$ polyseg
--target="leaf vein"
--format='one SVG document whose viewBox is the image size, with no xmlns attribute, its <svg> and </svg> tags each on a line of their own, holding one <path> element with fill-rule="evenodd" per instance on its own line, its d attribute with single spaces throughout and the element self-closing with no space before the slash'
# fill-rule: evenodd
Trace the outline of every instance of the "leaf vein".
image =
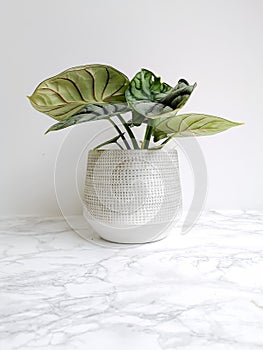
<svg viewBox="0 0 263 350">
<path fill-rule="evenodd" d="M 193 124 L 194 126 L 194 124 L 199 122 L 207 118 L 205 117 L 202 118 L 191 123 L 191 124 L 186 127 L 187 128 L 183 130 L 185 131 L 192 127 Z M 206 124 L 205 122 L 204 126 Z"/>
<path fill-rule="evenodd" d="M 120 90 L 121 90 L 126 83 L 125 79 L 123 83 L 115 92 L 114 92 L 108 96 L 103 99 L 106 100 L 113 96 Z"/>
<path fill-rule="evenodd" d="M 109 81 L 110 77 L 110 74 L 108 68 L 107 67 L 105 68 L 107 73 L 107 77 L 106 82 L 101 95 L 101 99 L 103 100 L 105 91 L 107 86 L 108 86 Z"/>
<path fill-rule="evenodd" d="M 95 95 L 95 79 L 91 72 L 89 72 L 86 68 L 84 69 L 89 75 L 90 77 L 91 75 L 92 81 L 92 92 L 94 100 L 98 102 L 98 101 Z"/>
<path fill-rule="evenodd" d="M 56 91 L 50 88 L 46 87 L 42 87 L 38 89 L 41 90 L 49 90 L 53 92 L 59 96 L 65 103 L 69 103 L 69 101 L 65 100 L 62 95 L 61 95 Z"/>
<path fill-rule="evenodd" d="M 81 99 L 85 101 L 86 101 L 83 96 L 76 83 L 72 80 L 68 78 L 58 77 L 58 79 L 65 80 L 71 82 L 72 84 L 75 88 L 80 96 Z"/>
</svg>

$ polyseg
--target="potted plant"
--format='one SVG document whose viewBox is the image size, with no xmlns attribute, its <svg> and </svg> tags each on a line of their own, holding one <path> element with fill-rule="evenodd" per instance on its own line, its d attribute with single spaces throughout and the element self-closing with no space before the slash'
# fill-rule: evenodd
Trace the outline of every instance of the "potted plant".
<svg viewBox="0 0 263 350">
<path fill-rule="evenodd" d="M 165 151 L 165 145 L 175 137 L 182 137 L 211 135 L 241 124 L 208 114 L 178 114 L 197 85 L 191 85 L 184 79 L 180 79 L 174 88 L 168 85 L 150 71 L 142 68 L 130 81 L 124 74 L 112 67 L 105 65 L 93 64 L 71 68 L 40 83 L 29 99 L 35 109 L 58 121 L 45 132 L 57 131 L 76 124 L 107 119 L 114 129 L 117 135 L 89 151 L 84 196 L 84 215 L 98 234 L 106 240 L 124 243 L 140 243 L 160 239 L 166 235 L 169 228 L 181 209 L 181 193 L 177 153 L 176 149 Z M 145 128 L 143 140 L 138 140 L 134 131 L 136 127 Z"/>
</svg>

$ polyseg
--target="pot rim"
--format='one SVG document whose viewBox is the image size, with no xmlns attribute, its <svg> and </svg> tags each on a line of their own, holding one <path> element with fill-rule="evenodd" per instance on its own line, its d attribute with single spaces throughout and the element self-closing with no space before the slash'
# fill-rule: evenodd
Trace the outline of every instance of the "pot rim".
<svg viewBox="0 0 263 350">
<path fill-rule="evenodd" d="M 88 151 L 90 152 L 109 152 L 107 151 L 114 152 L 166 152 L 177 151 L 177 148 L 174 148 L 166 150 L 164 149 L 100 149 L 96 150 L 92 149 Z"/>
</svg>

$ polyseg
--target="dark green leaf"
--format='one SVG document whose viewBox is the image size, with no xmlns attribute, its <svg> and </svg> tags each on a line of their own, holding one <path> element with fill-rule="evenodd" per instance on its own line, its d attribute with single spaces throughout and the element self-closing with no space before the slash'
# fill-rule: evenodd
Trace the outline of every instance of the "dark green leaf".
<svg viewBox="0 0 263 350">
<path fill-rule="evenodd" d="M 156 142 L 161 141 L 159 140 L 163 139 L 167 137 L 167 134 L 156 128 L 155 128 L 152 135 L 153 135 L 153 141 Z"/>
<path fill-rule="evenodd" d="M 140 125 L 145 119 L 143 116 L 158 114 L 162 113 L 164 111 L 170 111 L 171 107 L 167 109 L 165 105 L 157 102 L 166 96 L 167 92 L 171 91 L 172 87 L 165 83 L 162 83 L 159 77 L 157 77 L 151 72 L 143 68 L 141 71 L 137 73 L 130 83 L 125 93 L 127 101 L 136 112 L 136 126 Z"/>
<path fill-rule="evenodd" d="M 155 76 L 153 73 L 143 68 L 141 71 L 137 73 L 130 83 L 126 91 L 125 95 L 128 102 L 143 101 L 141 100 L 154 101 L 159 100 L 166 96 L 167 92 L 168 92 L 173 88 L 165 83 L 161 83 L 160 78 Z"/>
<path fill-rule="evenodd" d="M 184 79 L 180 79 L 175 87 L 171 90 L 169 92 L 165 97 L 160 100 L 160 102 L 166 106 L 168 106 L 172 109 L 177 111 L 184 106 L 197 84 L 191 85 L 185 80 Z"/>
<path fill-rule="evenodd" d="M 158 119 L 162 114 L 174 111 L 178 111 L 187 101 L 196 85 L 190 85 L 186 80 L 182 79 L 179 80 L 177 85 L 173 88 L 165 83 L 161 83 L 160 78 L 155 76 L 153 73 L 143 68 L 131 81 L 125 93 L 127 101 L 136 112 L 142 116 L 146 117 L 158 116 Z M 141 117 L 137 125 L 146 120 Z"/>
</svg>

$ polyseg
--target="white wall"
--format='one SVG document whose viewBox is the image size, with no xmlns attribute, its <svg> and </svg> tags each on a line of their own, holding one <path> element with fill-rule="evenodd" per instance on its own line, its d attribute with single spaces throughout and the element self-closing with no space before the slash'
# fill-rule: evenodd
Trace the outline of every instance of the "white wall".
<svg viewBox="0 0 263 350">
<path fill-rule="evenodd" d="M 245 122 L 245 126 L 233 129 L 218 135 L 198 139 L 208 165 L 209 189 L 206 207 L 211 208 L 222 208 L 263 209 L 263 170 L 262 161 L 263 139 L 262 92 L 263 64 L 263 29 L 262 22 L 263 0 L 136 0 L 128 1 L 120 0 L 98 1 L 82 0 L 43 0 L 10 0 L 2 5 L 0 17 L 1 35 L 1 92 L 2 96 L 1 111 L 1 199 L 0 214 L 31 214 L 58 215 L 59 211 L 54 193 L 53 178 L 56 155 L 67 130 L 43 136 L 44 132 L 54 121 L 32 109 L 25 96 L 30 95 L 39 82 L 72 66 L 91 63 L 106 63 L 114 66 L 131 77 L 141 68 L 145 67 L 162 76 L 163 80 L 173 85 L 183 76 L 191 82 L 198 81 L 198 86 L 183 111 L 203 112 Z M 185 198 L 190 200 L 192 188 L 187 166 L 183 165 L 182 170 Z M 102 123 L 92 123 L 88 138 L 102 127 Z M 74 141 L 68 156 L 70 166 L 74 152 Z"/>
</svg>

